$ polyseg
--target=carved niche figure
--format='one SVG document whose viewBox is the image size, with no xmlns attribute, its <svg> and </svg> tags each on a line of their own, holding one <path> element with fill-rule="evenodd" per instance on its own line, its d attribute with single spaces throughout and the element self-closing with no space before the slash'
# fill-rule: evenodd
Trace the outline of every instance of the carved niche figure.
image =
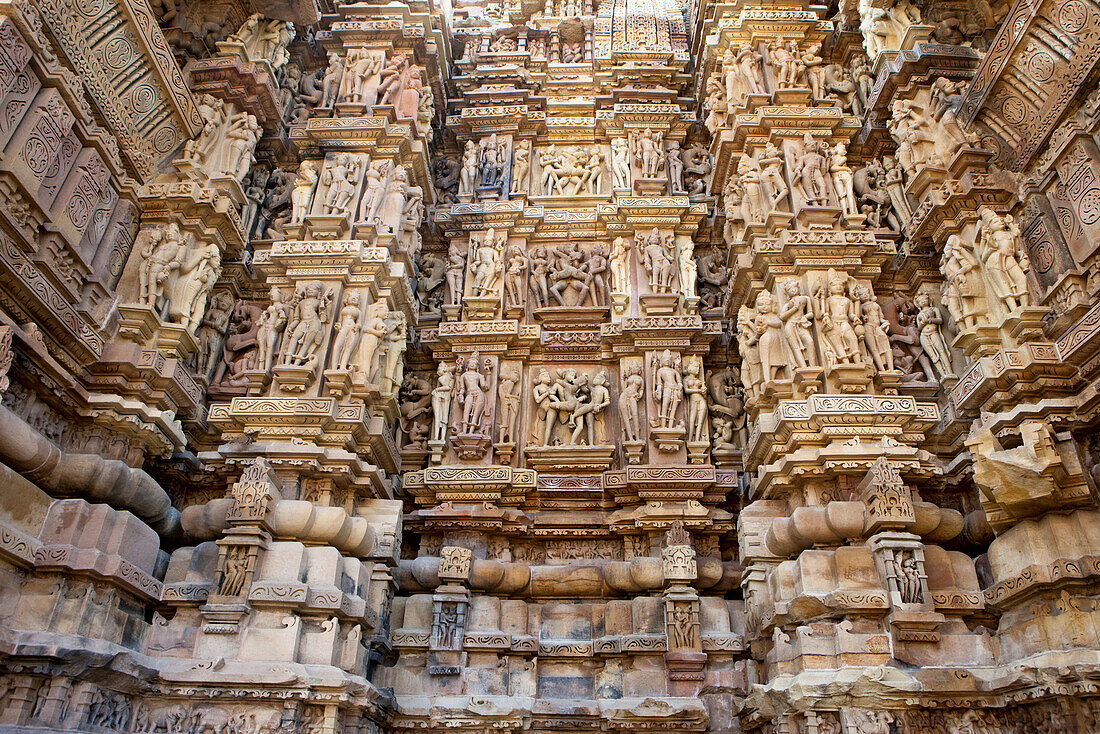
<svg viewBox="0 0 1100 734">
<path fill-rule="evenodd" d="M 884 316 L 882 308 L 874 298 L 870 288 L 862 284 L 856 284 L 853 289 L 853 294 L 860 302 L 860 319 L 862 323 L 864 343 L 874 365 L 878 371 L 893 371 L 894 367 L 893 353 L 889 338 L 889 323 Z"/>
<path fill-rule="evenodd" d="M 977 254 L 982 264 L 986 280 L 992 287 L 993 292 L 1009 313 L 1030 305 L 1026 272 L 1030 266 L 1023 245 L 1019 230 L 1010 214 L 1001 216 L 987 206 L 980 210 L 981 220 L 976 245 Z"/>
<path fill-rule="evenodd" d="M 604 443 L 606 437 L 602 428 L 602 412 L 612 403 L 608 388 L 609 378 L 606 370 L 601 370 L 594 377 L 590 386 L 582 383 L 578 391 L 578 401 L 568 421 L 568 425 L 574 428 L 570 438 L 570 445 L 576 445 L 587 428 L 587 444 L 592 446 Z M 600 431 L 596 430 L 599 425 Z"/>
<path fill-rule="evenodd" d="M 211 296 L 209 306 L 196 333 L 199 346 L 197 369 L 198 374 L 204 377 L 209 377 L 210 371 L 214 368 L 221 353 L 223 336 L 229 323 L 230 315 L 234 302 L 232 295 L 227 291 L 222 291 Z"/>
<path fill-rule="evenodd" d="M 425 209 L 423 201 L 423 187 L 410 185 L 405 188 L 404 205 L 401 217 L 400 230 L 398 234 L 398 241 L 400 248 L 410 253 L 414 258 L 419 252 L 422 245 L 422 237 L 420 231 L 420 227 L 423 221 Z"/>
<path fill-rule="evenodd" d="M 526 139 L 516 143 L 513 149 L 513 158 L 511 176 L 511 193 L 528 193 L 529 189 L 531 149 L 531 141 Z"/>
<path fill-rule="evenodd" d="M 671 140 L 668 144 L 668 148 L 665 153 L 666 161 L 666 170 L 668 171 L 669 187 L 669 191 L 672 195 L 685 193 L 683 177 L 684 169 L 679 143 Z"/>
<path fill-rule="evenodd" d="M 498 140 L 497 135 L 494 133 L 482 140 L 479 147 L 478 171 L 479 175 L 478 187 L 484 189 L 498 189 L 502 186 L 503 182 L 507 151 L 507 144 Z"/>
<path fill-rule="evenodd" d="M 551 382 L 549 375 L 544 369 L 539 375 L 538 381 L 532 391 L 533 400 L 538 407 L 536 429 L 539 421 L 542 425 L 541 446 L 551 446 L 554 439 L 555 429 L 561 419 L 566 417 L 570 418 L 579 405 L 578 392 L 583 387 L 587 388 L 587 377 L 579 375 L 575 368 L 565 368 L 557 372 L 557 378 Z"/>
<path fill-rule="evenodd" d="M 536 308 L 541 308 L 549 305 L 549 287 L 550 255 L 548 249 L 543 245 L 538 245 L 532 251 L 529 259 L 530 275 L 528 284 L 533 296 Z"/>
<path fill-rule="evenodd" d="M 165 283 L 181 266 L 184 255 L 184 239 L 177 224 L 172 223 L 143 230 L 140 236 L 145 241 L 138 251 L 142 259 L 139 269 L 139 301 L 155 308 L 165 289 Z"/>
<path fill-rule="evenodd" d="M 473 196 L 476 183 L 480 153 L 477 143 L 471 140 L 466 143 L 463 153 L 459 179 L 458 196 L 461 198 L 465 197 L 469 198 Z"/>
<path fill-rule="evenodd" d="M 407 447 L 425 450 L 430 429 L 432 389 L 430 383 L 421 376 L 414 374 L 405 375 L 398 397 L 399 409 L 401 420 L 401 428 L 408 438 Z"/>
<path fill-rule="evenodd" d="M 697 261 L 700 304 L 706 309 L 715 308 L 721 308 L 725 300 L 726 287 L 730 277 L 730 270 L 720 262 L 721 252 L 716 249 L 700 257 Z"/>
<path fill-rule="evenodd" d="M 684 397 L 684 387 L 679 355 L 673 355 L 668 349 L 660 355 L 653 355 L 651 378 L 654 402 L 657 409 L 657 416 L 650 421 L 654 428 L 675 428 L 677 410 Z"/>
<path fill-rule="evenodd" d="M 895 367 L 903 373 L 902 380 L 906 382 L 929 382 L 935 380 L 935 372 L 929 357 L 920 344 L 920 334 L 916 322 L 916 316 L 920 311 L 911 299 L 899 294 L 884 310 L 890 325 L 890 336 Z"/>
<path fill-rule="evenodd" d="M 937 371 L 941 380 L 947 376 L 953 376 L 950 353 L 947 343 L 941 331 L 942 319 L 939 311 L 932 302 L 931 296 L 926 293 L 920 293 L 914 298 L 916 306 L 919 310 L 916 315 L 916 325 L 919 332 L 919 342 Z"/>
<path fill-rule="evenodd" d="M 498 235 L 492 228 L 480 235 L 471 234 L 468 251 L 472 254 L 471 270 L 473 278 L 471 287 L 473 297 L 487 297 L 493 295 L 502 270 L 501 262 L 508 233 L 503 231 Z"/>
<path fill-rule="evenodd" d="M 367 383 L 376 384 L 384 347 L 383 340 L 390 328 L 386 320 L 388 309 L 385 299 L 379 299 L 367 309 L 367 317 L 361 329 L 361 339 L 358 350 L 357 367 L 364 375 Z"/>
<path fill-rule="evenodd" d="M 706 97 L 704 101 L 704 107 L 708 112 L 704 122 L 705 127 L 712 136 L 716 135 L 718 130 L 726 125 L 729 111 L 729 102 L 725 85 L 727 60 L 731 53 L 727 51 L 723 58 L 721 65 L 715 69 L 706 81 Z"/>
<path fill-rule="evenodd" d="M 951 235 L 945 244 L 941 260 L 941 270 L 945 276 L 944 293 L 945 304 L 960 328 L 967 329 L 987 320 L 987 312 L 985 286 L 982 282 L 981 270 L 977 259 L 964 244 L 958 235 Z"/>
<path fill-rule="evenodd" d="M 641 363 L 632 361 L 627 363 L 624 367 L 624 375 L 618 401 L 619 414 L 625 442 L 637 442 L 641 440 L 640 433 L 639 404 L 644 392 L 644 379 L 641 373 Z"/>
<path fill-rule="evenodd" d="M 240 299 L 233 308 L 219 361 L 211 383 L 221 388 L 238 387 L 247 384 L 243 377 L 243 372 L 256 367 L 260 308 Z"/>
<path fill-rule="evenodd" d="M 611 148 L 612 152 L 611 161 L 613 183 L 614 189 L 628 189 L 630 185 L 630 171 L 629 148 L 627 138 L 617 137 L 611 140 Z"/>
<path fill-rule="evenodd" d="M 266 372 L 270 371 L 274 360 L 278 340 L 288 320 L 288 306 L 284 304 L 281 290 L 273 286 L 270 292 L 271 303 L 263 312 L 260 317 L 257 338 L 258 353 L 257 358 L 257 368 Z"/>
<path fill-rule="evenodd" d="M 373 221 L 380 230 L 396 234 L 400 233 L 406 206 L 409 188 L 407 171 L 403 165 L 398 165 L 394 169 L 387 189 L 373 217 Z"/>
<path fill-rule="evenodd" d="M 631 151 L 635 160 L 638 164 L 643 178 L 654 178 L 658 176 L 665 159 L 662 150 L 663 133 L 659 131 L 655 132 L 651 129 L 647 128 L 644 132 L 640 132 L 636 129 L 632 130 L 629 138 Z"/>
<path fill-rule="evenodd" d="M 748 396 L 755 396 L 762 384 L 764 374 L 759 345 L 759 330 L 757 326 L 757 315 L 755 309 L 743 303 L 739 309 L 736 321 L 736 339 L 741 360 L 741 372 L 742 384 Z"/>
<path fill-rule="evenodd" d="M 744 94 L 766 94 L 763 74 L 761 64 L 764 56 L 755 49 L 747 42 L 742 42 L 737 49 L 736 62 L 740 71 L 740 78 L 744 86 Z"/>
<path fill-rule="evenodd" d="M 609 268 L 608 253 L 606 245 L 602 243 L 595 243 L 582 266 L 586 276 L 586 280 L 590 285 L 593 302 L 595 306 L 605 306 L 609 304 L 610 298 L 606 275 Z"/>
<path fill-rule="evenodd" d="M 857 363 L 862 362 L 860 348 L 854 326 L 861 321 L 858 307 L 848 295 L 845 277 L 830 269 L 827 279 L 827 285 L 820 286 L 817 292 L 818 307 L 827 365 Z"/>
<path fill-rule="evenodd" d="M 760 172 L 754 159 L 745 153 L 738 161 L 737 174 L 743 195 L 742 202 L 742 209 L 746 223 L 751 224 L 764 223 L 767 210 L 765 203 L 765 195 Z"/>
<path fill-rule="evenodd" d="M 679 248 L 678 259 L 681 295 L 686 299 L 692 299 L 696 298 L 695 288 L 698 275 L 698 266 L 694 256 L 694 242 L 688 238 L 682 238 Z"/>
<path fill-rule="evenodd" d="M 200 322 L 205 311 L 207 299 L 221 273 L 221 251 L 214 242 L 204 246 L 191 246 L 185 248 L 187 253 L 178 269 L 169 280 L 166 290 L 168 295 L 167 318 L 194 332 Z"/>
<path fill-rule="evenodd" d="M 898 143 L 897 160 L 910 178 L 916 175 L 918 167 L 928 165 L 941 167 L 944 163 L 937 149 L 936 139 L 922 107 L 912 100 L 894 100 L 892 107 L 892 115 L 887 127 Z"/>
<path fill-rule="evenodd" d="M 652 293 L 672 293 L 672 280 L 674 272 L 673 249 L 673 234 L 669 232 L 663 234 L 655 227 L 647 234 L 635 234 L 635 245 L 640 249 L 642 262 L 649 276 L 649 285 Z"/>
<path fill-rule="evenodd" d="M 383 58 L 381 54 L 365 49 L 352 49 L 348 54 L 340 86 L 340 98 L 343 102 L 371 107 L 377 103 L 383 65 Z"/>
<path fill-rule="evenodd" d="M 782 90 L 797 87 L 806 68 L 799 65 L 798 57 L 800 53 L 797 42 L 793 41 L 789 44 L 780 36 L 768 43 L 766 47 L 768 54 L 768 61 L 775 75 L 777 87 Z"/>
<path fill-rule="evenodd" d="M 724 54 L 722 60 L 722 96 L 727 117 L 722 121 L 724 125 L 732 109 L 743 104 L 746 96 L 749 92 L 749 82 L 745 78 L 742 68 L 738 61 L 738 53 L 731 47 Z"/>
<path fill-rule="evenodd" d="M 591 279 L 584 262 L 584 254 L 580 249 L 576 242 L 555 246 L 551 251 L 552 258 L 549 264 L 550 270 L 550 280 L 553 284 L 549 289 L 549 296 L 561 306 L 583 306 L 591 292 Z"/>
<path fill-rule="evenodd" d="M 902 603 L 909 604 L 919 604 L 923 602 L 923 596 L 920 570 L 915 554 L 911 551 L 897 551 L 894 558 L 899 593 Z"/>
<path fill-rule="evenodd" d="M 287 335 L 283 347 L 282 364 L 287 365 L 301 366 L 312 365 L 316 360 L 316 353 L 323 340 L 324 334 L 324 324 L 328 322 L 331 292 L 326 292 L 321 281 L 310 281 L 296 293 L 292 306 L 292 314 L 288 320 Z"/>
<path fill-rule="evenodd" d="M 784 162 L 781 152 L 775 143 L 768 141 L 765 145 L 760 163 L 763 168 L 760 178 L 769 199 L 772 209 L 778 210 L 782 201 L 787 198 L 789 191 L 783 171 Z"/>
<path fill-rule="evenodd" d="M 322 202 L 323 214 L 333 216 L 348 216 L 358 183 L 358 177 L 360 162 L 357 158 L 352 157 L 345 153 L 337 153 L 332 160 L 331 164 L 323 171 L 321 178 L 321 185 L 327 187 Z"/>
<path fill-rule="evenodd" d="M 896 232 L 901 231 L 901 224 L 895 212 L 891 196 L 885 187 L 883 181 L 886 173 L 882 163 L 877 159 L 872 161 L 853 174 L 853 186 L 860 212 L 866 217 L 868 225 L 875 228 L 884 227 Z"/>
<path fill-rule="evenodd" d="M 440 155 L 434 158 L 432 166 L 433 184 L 439 193 L 439 201 L 444 204 L 455 203 L 459 179 L 462 165 L 452 157 Z"/>
<path fill-rule="evenodd" d="M 713 170 L 713 160 L 707 148 L 699 143 L 695 143 L 680 153 L 684 166 L 684 176 L 685 188 L 690 196 L 700 196 L 706 194 L 709 182 L 709 177 Z"/>
<path fill-rule="evenodd" d="M 295 36 L 294 25 L 281 20 L 268 19 L 262 13 L 253 13 L 235 34 L 231 34 L 225 41 L 241 45 L 249 61 L 267 61 L 276 72 L 290 60 L 287 48 Z"/>
<path fill-rule="evenodd" d="M 687 397 L 687 441 L 701 443 L 706 441 L 707 435 L 706 425 L 707 421 L 707 388 L 702 376 L 702 363 L 700 358 L 692 357 L 687 360 L 684 366 L 683 381 L 683 390 Z"/>
<path fill-rule="evenodd" d="M 785 301 L 780 309 L 779 314 L 783 322 L 782 332 L 786 342 L 788 353 L 792 359 L 794 368 L 818 367 L 812 330 L 813 304 L 809 296 L 804 294 L 800 282 L 793 278 L 783 282 L 782 291 Z"/>
<path fill-rule="evenodd" d="M 497 420 L 498 424 L 497 443 L 513 443 L 515 439 L 515 424 L 519 409 L 520 393 L 519 383 L 521 379 L 519 367 L 513 364 L 501 368 L 498 383 L 498 398 L 499 408 Z"/>
<path fill-rule="evenodd" d="M 961 149 L 967 147 L 980 147 L 980 138 L 975 134 L 967 131 L 958 123 L 956 115 L 962 104 L 962 93 L 967 83 L 960 81 L 953 81 L 945 77 L 940 77 L 931 84 L 931 117 L 937 124 L 939 133 L 938 137 L 943 147 L 941 154 L 946 161 Z"/>
<path fill-rule="evenodd" d="M 386 331 L 382 340 L 381 351 L 382 357 L 378 376 L 384 394 L 390 395 L 398 390 L 398 386 L 402 383 L 404 367 L 403 358 L 407 344 L 407 324 L 404 314 L 397 312 L 383 312 Z"/>
<path fill-rule="evenodd" d="M 487 405 L 487 399 L 491 385 L 492 362 L 487 358 L 482 366 L 479 354 L 475 353 L 466 360 L 459 359 L 456 374 L 456 393 L 455 398 L 461 411 L 458 424 L 458 434 L 473 435 L 484 435 L 483 422 Z"/>
<path fill-rule="evenodd" d="M 328 52 L 328 65 L 324 73 L 322 88 L 322 98 L 319 106 L 325 108 L 331 108 L 337 100 L 344 75 L 344 63 L 342 58 L 334 52 Z"/>
<path fill-rule="evenodd" d="M 792 173 L 800 194 L 807 205 L 812 206 L 828 206 L 827 174 L 829 167 L 824 152 L 827 148 L 827 144 L 815 141 L 810 134 L 806 132 L 801 152 L 796 158 Z"/>
<path fill-rule="evenodd" d="M 361 302 L 361 294 L 357 291 L 348 291 L 344 298 L 344 304 L 339 313 L 334 327 L 336 332 L 332 349 L 332 370 L 349 370 L 352 362 L 352 355 L 358 343 L 360 332 Z"/>
<path fill-rule="evenodd" d="M 859 213 L 854 191 L 852 170 L 847 164 L 847 153 L 846 146 L 843 142 L 839 142 L 832 147 L 829 157 L 829 169 L 837 199 L 846 215 L 854 216 Z"/>
<path fill-rule="evenodd" d="M 809 83 L 813 99 L 818 102 L 825 98 L 824 88 L 826 75 L 825 71 L 824 60 L 818 53 L 821 49 L 821 42 L 811 44 L 799 53 L 798 60 L 801 66 L 805 68 L 805 73 Z"/>
<path fill-rule="evenodd" d="M 760 364 L 761 384 L 764 385 L 778 379 L 781 371 L 789 371 L 789 363 L 786 345 L 782 330 L 783 322 L 775 299 L 769 291 L 763 290 L 758 294 L 755 304 L 754 343 Z"/>
<path fill-rule="evenodd" d="M 506 257 L 504 286 L 505 294 L 505 305 L 509 308 L 522 308 L 524 303 L 525 282 L 528 268 L 528 261 L 523 246 L 514 243 L 508 249 Z"/>
<path fill-rule="evenodd" d="M 630 293 L 629 264 L 630 247 L 626 243 L 626 239 L 620 236 L 614 239 L 609 257 L 611 269 L 612 283 L 612 290 L 616 293 L 626 294 Z"/>
<path fill-rule="evenodd" d="M 357 217 L 357 221 L 364 222 L 374 222 L 386 191 L 386 185 L 393 165 L 392 161 L 379 159 L 372 162 L 366 169 L 364 176 L 364 186 Z"/>
<path fill-rule="evenodd" d="M 430 440 L 434 442 L 441 442 L 445 440 L 446 429 L 450 421 L 450 413 L 451 401 L 455 386 L 454 366 L 440 362 L 437 371 L 437 384 L 431 393 L 431 401 L 433 420 L 432 431 Z"/>
<path fill-rule="evenodd" d="M 423 86 L 420 70 L 417 66 L 411 65 L 405 55 L 397 54 L 381 72 L 381 81 L 376 89 L 382 105 L 393 105 L 397 119 L 415 119 L 418 109 Z"/>
<path fill-rule="evenodd" d="M 301 163 L 298 169 L 296 181 L 291 192 L 292 213 L 289 224 L 302 224 L 309 211 L 313 199 L 314 187 L 319 179 L 314 161 L 306 160 Z"/>
</svg>

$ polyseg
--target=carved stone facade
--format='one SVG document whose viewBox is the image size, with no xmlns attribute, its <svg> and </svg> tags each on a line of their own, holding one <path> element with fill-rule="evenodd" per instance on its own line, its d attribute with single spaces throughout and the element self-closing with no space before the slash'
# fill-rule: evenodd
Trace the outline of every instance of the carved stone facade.
<svg viewBox="0 0 1100 734">
<path fill-rule="evenodd" d="M 1100 4 L 1092 0 L 863 0 L 837 3 L 602 0 L 343 2 L 339 0 L 0 0 L 0 727 L 0 731 L 186 734 L 376 734 L 405 731 L 864 734 L 1100 732 L 1100 282 Z"/>
</svg>

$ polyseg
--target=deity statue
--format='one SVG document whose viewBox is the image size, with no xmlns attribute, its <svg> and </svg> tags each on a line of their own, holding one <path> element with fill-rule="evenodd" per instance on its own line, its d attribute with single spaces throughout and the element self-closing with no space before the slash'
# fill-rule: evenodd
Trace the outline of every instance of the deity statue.
<svg viewBox="0 0 1100 734">
<path fill-rule="evenodd" d="M 774 39 L 767 44 L 768 60 L 775 74 L 778 89 L 787 89 L 797 87 L 806 68 L 799 66 L 798 57 L 800 53 L 797 42 L 792 41 L 793 49 L 781 36 Z"/>
<path fill-rule="evenodd" d="M 674 269 L 672 250 L 673 236 L 671 232 L 663 234 L 655 227 L 648 235 L 642 234 L 635 234 L 635 240 L 636 246 L 640 247 L 643 265 L 648 273 L 650 290 L 654 293 L 668 293 L 672 291 L 672 280 Z"/>
<path fill-rule="evenodd" d="M 826 354 L 832 356 L 834 363 L 858 363 L 862 361 L 860 348 L 854 326 L 861 321 L 858 307 L 847 294 L 846 282 L 844 277 L 830 270 L 827 278 L 828 293 L 824 284 L 817 290 L 818 310 L 821 315 L 820 321 Z"/>
<path fill-rule="evenodd" d="M 760 172 L 754 159 L 747 155 L 742 155 L 738 163 L 737 174 L 743 195 L 742 206 L 746 223 L 751 224 L 764 223 L 767 212 L 765 202 L 766 198 Z"/>
<path fill-rule="evenodd" d="M 318 175 L 315 162 L 306 159 L 300 164 L 297 174 L 297 178 L 291 193 L 292 212 L 289 224 L 303 225 L 313 199 L 314 188 L 318 180 Z"/>
<path fill-rule="evenodd" d="M 644 132 L 640 132 L 636 129 L 631 131 L 629 140 L 632 154 L 639 165 L 642 178 L 653 178 L 658 176 L 659 170 L 665 161 L 662 151 L 663 132 L 659 131 L 655 132 L 648 127 Z"/>
<path fill-rule="evenodd" d="M 312 365 L 316 359 L 316 353 L 323 340 L 323 325 L 328 322 L 331 292 L 326 292 L 321 281 L 311 281 L 297 291 L 291 305 L 292 310 L 287 327 L 287 335 L 283 345 L 282 364 L 299 366 Z"/>
<path fill-rule="evenodd" d="M 651 381 L 653 385 L 653 395 L 657 410 L 657 416 L 650 421 L 654 428 L 675 428 L 677 410 L 683 399 L 684 387 L 678 355 L 674 357 L 669 349 L 653 357 Z"/>
<path fill-rule="evenodd" d="M 504 157 L 507 153 L 507 143 L 498 142 L 497 134 L 493 133 L 487 138 L 482 139 L 479 148 L 478 168 L 479 176 L 478 186 L 482 188 L 497 188 L 501 186 L 506 162 Z"/>
<path fill-rule="evenodd" d="M 826 174 L 829 168 L 828 162 L 823 154 L 826 144 L 814 140 L 810 134 L 805 133 L 802 151 L 796 159 L 793 171 L 793 177 L 797 183 L 799 191 L 806 204 L 810 206 L 828 206 L 828 197 L 826 181 Z"/>
<path fill-rule="evenodd" d="M 458 362 L 455 398 L 461 410 L 458 432 L 464 434 L 481 435 L 488 391 L 491 385 L 491 377 L 492 363 L 486 359 L 483 370 L 478 353 L 475 353 L 464 362 L 461 358 Z"/>
<path fill-rule="evenodd" d="M 233 307 L 234 299 L 228 291 L 222 291 L 211 296 L 209 305 L 196 332 L 199 348 L 196 371 L 201 376 L 208 377 L 221 355 L 223 337 L 229 324 L 230 312 Z"/>
<path fill-rule="evenodd" d="M 180 324 L 193 333 L 201 321 L 205 310 L 207 299 L 221 273 L 221 251 L 215 242 L 196 247 L 192 241 L 189 246 L 185 243 L 183 259 L 177 270 L 172 272 L 165 289 L 167 297 L 166 315 L 168 319 Z"/>
<path fill-rule="evenodd" d="M 476 297 L 485 297 L 493 295 L 502 269 L 501 262 L 507 237 L 507 232 L 503 231 L 498 235 L 492 228 L 479 237 L 475 234 L 470 237 L 469 251 L 472 255 L 471 272 L 473 276 L 472 287 L 472 294 Z"/>
</svg>

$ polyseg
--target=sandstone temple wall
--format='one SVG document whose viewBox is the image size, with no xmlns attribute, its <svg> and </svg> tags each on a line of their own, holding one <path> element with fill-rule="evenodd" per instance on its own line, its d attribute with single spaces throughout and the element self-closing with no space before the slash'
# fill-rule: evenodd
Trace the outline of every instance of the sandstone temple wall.
<svg viewBox="0 0 1100 734">
<path fill-rule="evenodd" d="M 0 0 L 0 733 L 389 734 L 403 731 L 829 734 L 1084 734 L 1100 731 L 1100 9 L 1096 0 L 734 0 Z"/>
</svg>

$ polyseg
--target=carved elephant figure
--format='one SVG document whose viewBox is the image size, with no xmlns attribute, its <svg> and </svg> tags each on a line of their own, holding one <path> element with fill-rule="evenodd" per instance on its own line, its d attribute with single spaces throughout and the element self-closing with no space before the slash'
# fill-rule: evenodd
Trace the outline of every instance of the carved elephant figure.
<svg viewBox="0 0 1100 734">
<path fill-rule="evenodd" d="M 165 732 L 165 734 L 189 734 L 190 713 L 183 705 L 176 704 L 136 715 L 133 728 L 134 732 L 142 734 L 154 734 L 158 732 Z"/>
<path fill-rule="evenodd" d="M 234 722 L 235 717 L 225 710 L 209 706 L 198 706 L 192 712 L 192 723 L 189 734 L 236 734 L 237 727 Z"/>
</svg>

